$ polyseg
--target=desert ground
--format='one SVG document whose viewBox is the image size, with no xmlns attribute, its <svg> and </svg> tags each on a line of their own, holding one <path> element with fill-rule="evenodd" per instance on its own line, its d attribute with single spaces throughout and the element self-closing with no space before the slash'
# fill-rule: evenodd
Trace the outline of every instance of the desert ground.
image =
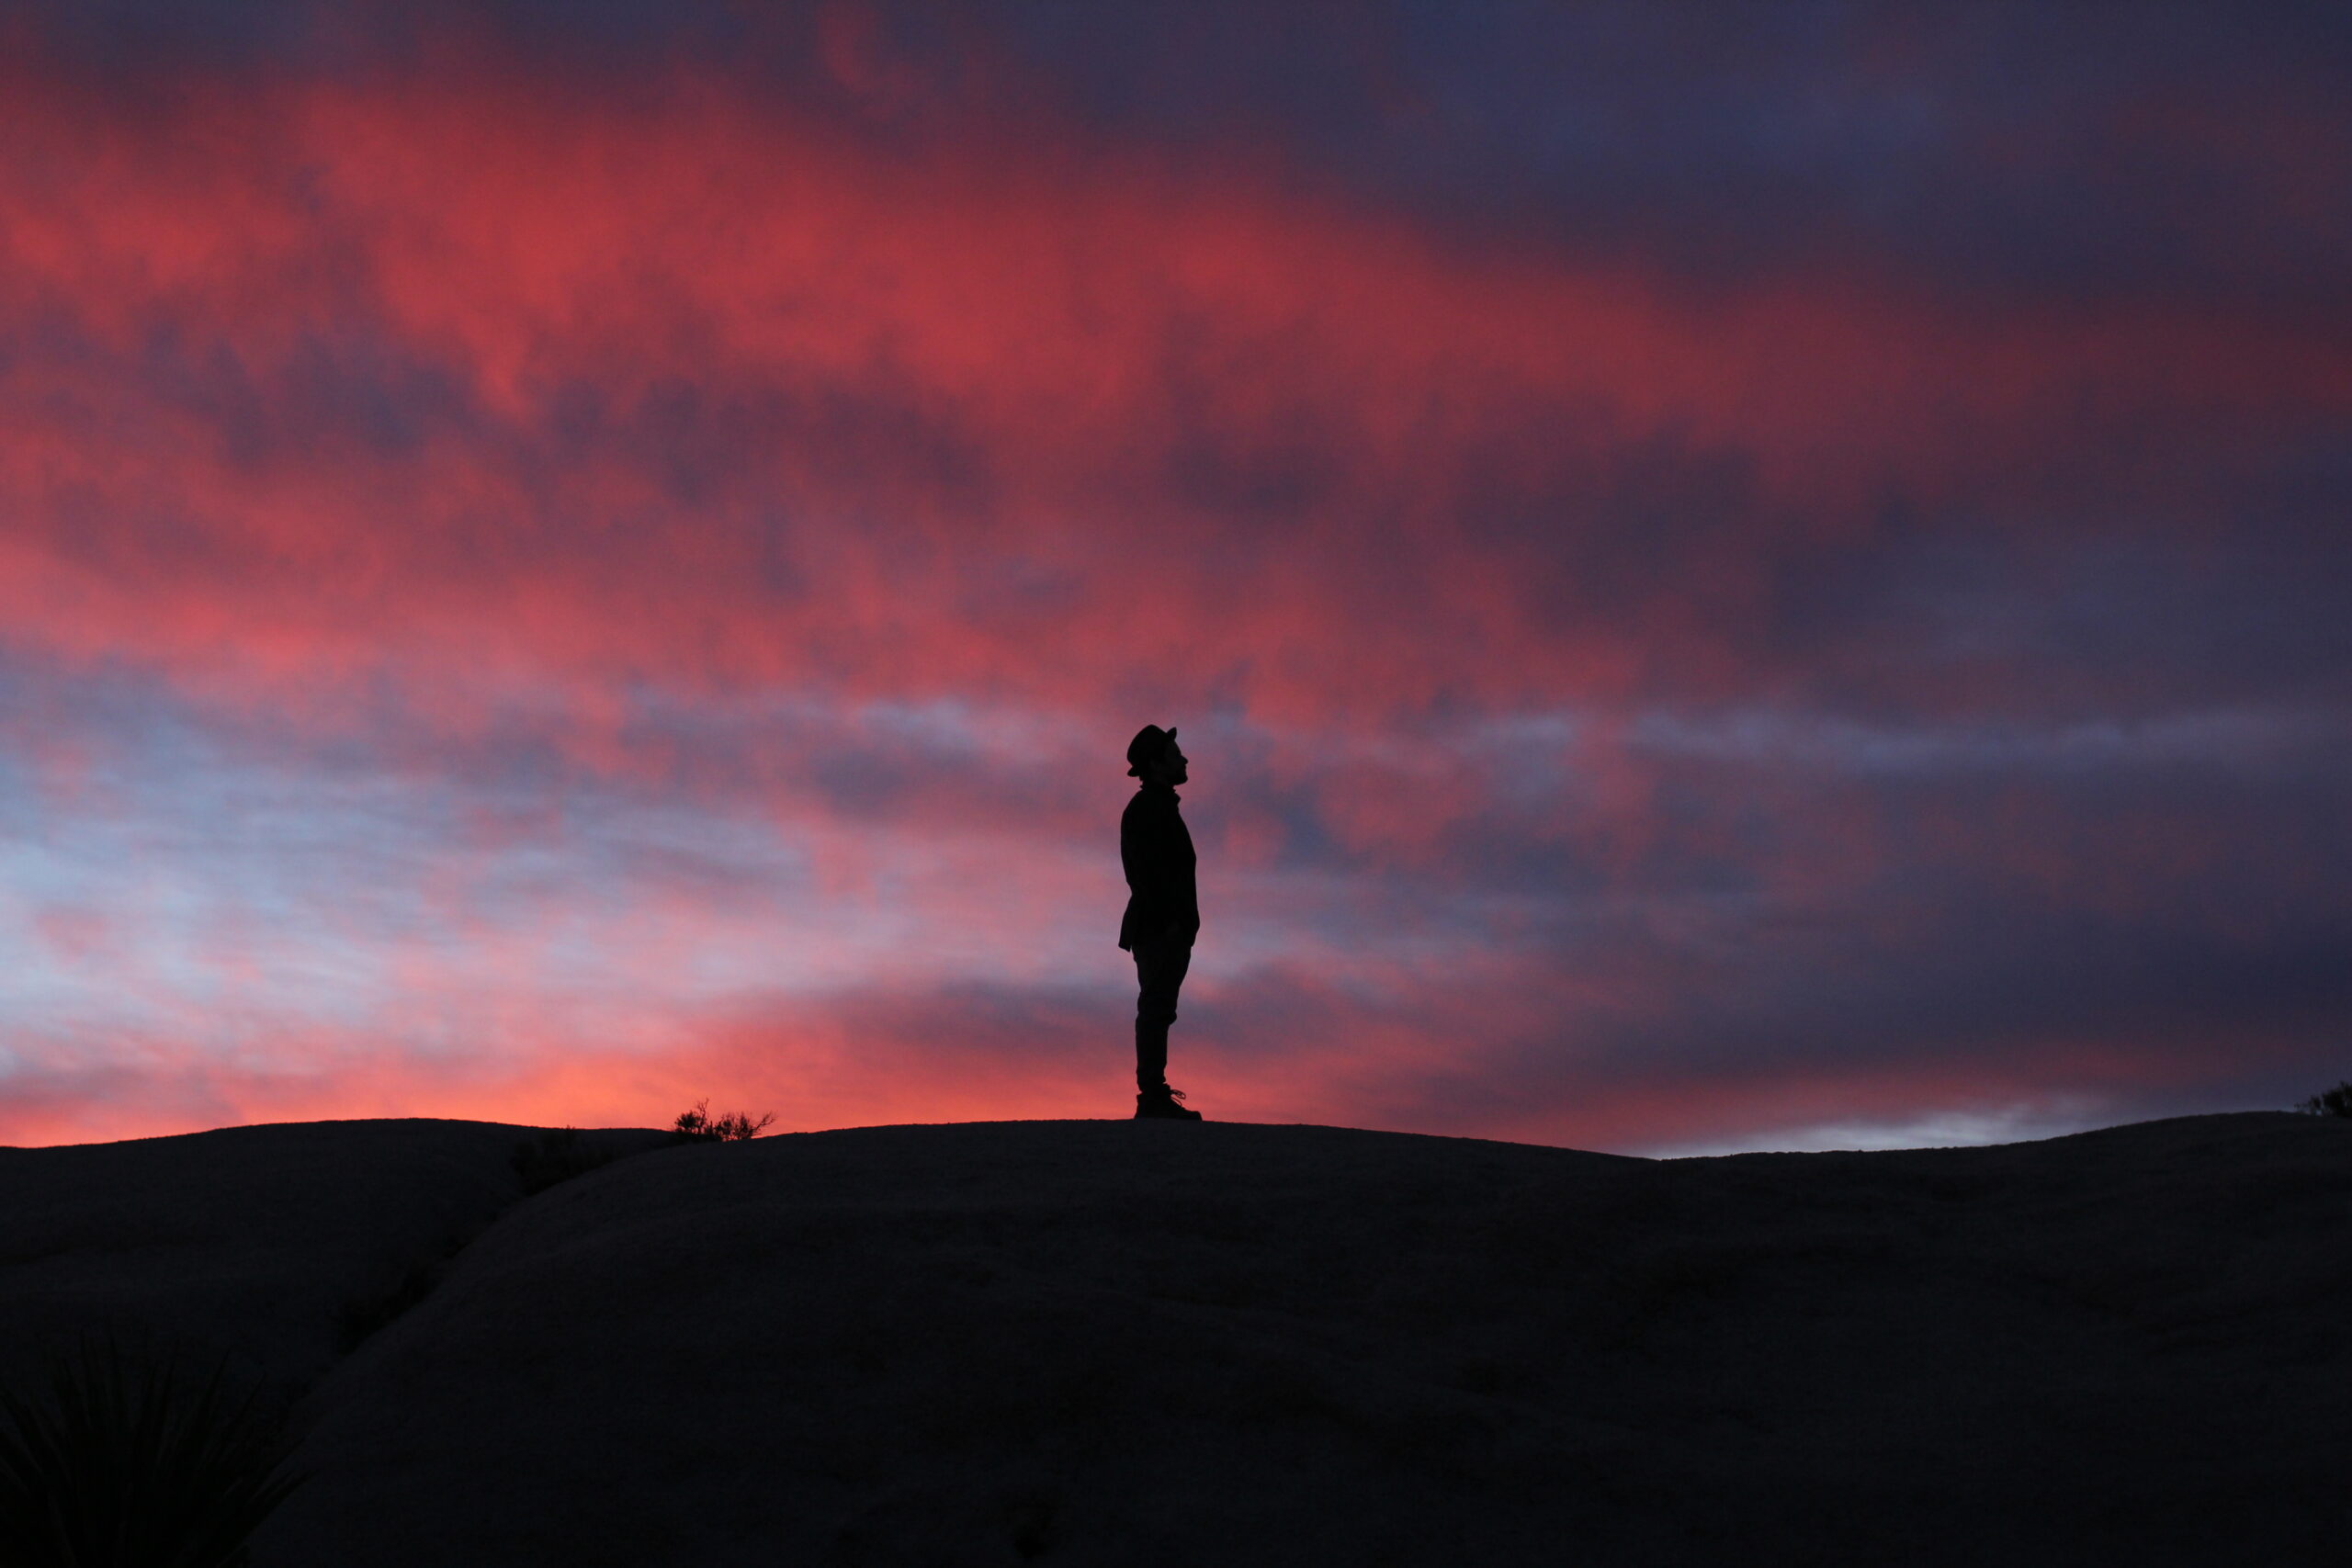
<svg viewBox="0 0 2352 1568">
<path fill-rule="evenodd" d="M 228 1348 L 293 1398 L 304 1485 L 255 1540 L 254 1568 L 437 1564 L 2189 1563 L 2341 1562 L 2352 1534 L 2352 1122 L 2277 1112 L 2181 1118 L 2002 1147 L 1654 1161 L 1526 1145 L 1311 1126 L 1067 1122 L 881 1127 L 679 1146 L 641 1129 L 588 1134 L 615 1162 L 527 1197 L 509 1158 L 530 1127 L 387 1120 L 261 1126 L 109 1145 L 0 1151 L 0 1358 L 97 1324 L 176 1345 Z"/>
</svg>

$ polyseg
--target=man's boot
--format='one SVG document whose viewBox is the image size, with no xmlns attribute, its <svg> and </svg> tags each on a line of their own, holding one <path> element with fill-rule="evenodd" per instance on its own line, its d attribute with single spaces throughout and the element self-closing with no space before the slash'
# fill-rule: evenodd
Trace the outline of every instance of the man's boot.
<svg viewBox="0 0 2352 1568">
<path fill-rule="evenodd" d="M 1168 1119 L 1203 1121 L 1202 1113 L 1182 1104 L 1182 1092 L 1170 1088 L 1164 1083 L 1138 1091 L 1135 1119 Z"/>
</svg>

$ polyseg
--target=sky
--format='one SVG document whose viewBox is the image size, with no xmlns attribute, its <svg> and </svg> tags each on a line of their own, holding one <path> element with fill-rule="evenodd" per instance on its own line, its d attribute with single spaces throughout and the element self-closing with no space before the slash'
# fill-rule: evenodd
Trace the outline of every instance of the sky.
<svg viewBox="0 0 2352 1568">
<path fill-rule="evenodd" d="M 2352 25 L 2324 6 L 2120 5 L 822 4 L 619 1 L 271 5 L 0 4 L 0 1143 L 44 1145 L 319 1117 L 452 1116 L 543 1125 L 662 1125 L 699 1099 L 795 1128 L 1126 1113 L 1134 971 L 1117 946 L 1125 741 L 1145 722 L 1180 728 L 1204 924 L 1173 1034 L 1170 1076 L 1211 1119 L 1331 1123 L 1657 1154 L 1992 1142 L 2169 1114 L 2286 1106 L 2352 1070 Z"/>
</svg>

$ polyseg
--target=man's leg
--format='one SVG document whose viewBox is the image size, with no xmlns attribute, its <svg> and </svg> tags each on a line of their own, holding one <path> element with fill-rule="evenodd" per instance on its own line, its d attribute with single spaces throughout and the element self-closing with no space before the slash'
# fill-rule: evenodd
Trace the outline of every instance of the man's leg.
<svg viewBox="0 0 2352 1568">
<path fill-rule="evenodd" d="M 1148 1020 L 1139 1016 L 1135 1024 L 1137 1088 L 1139 1092 L 1155 1093 L 1164 1082 L 1169 1025 L 1165 1021 Z"/>
<path fill-rule="evenodd" d="M 1133 949 L 1138 975 L 1138 998 L 1136 1029 L 1137 1088 L 1144 1093 L 1164 1089 L 1169 1028 L 1176 1019 L 1178 993 L 1190 966 L 1191 946 L 1187 942 L 1139 943 Z"/>
</svg>

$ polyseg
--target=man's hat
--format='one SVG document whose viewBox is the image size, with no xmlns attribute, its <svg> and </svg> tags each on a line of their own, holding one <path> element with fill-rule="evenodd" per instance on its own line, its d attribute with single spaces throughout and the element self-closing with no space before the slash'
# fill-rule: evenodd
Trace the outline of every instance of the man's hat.
<svg viewBox="0 0 2352 1568">
<path fill-rule="evenodd" d="M 1174 727 L 1164 729 L 1153 725 L 1147 725 L 1136 733 L 1127 748 L 1128 775 L 1140 777 L 1147 761 L 1160 755 L 1167 746 L 1174 741 L 1177 732 Z"/>
</svg>

